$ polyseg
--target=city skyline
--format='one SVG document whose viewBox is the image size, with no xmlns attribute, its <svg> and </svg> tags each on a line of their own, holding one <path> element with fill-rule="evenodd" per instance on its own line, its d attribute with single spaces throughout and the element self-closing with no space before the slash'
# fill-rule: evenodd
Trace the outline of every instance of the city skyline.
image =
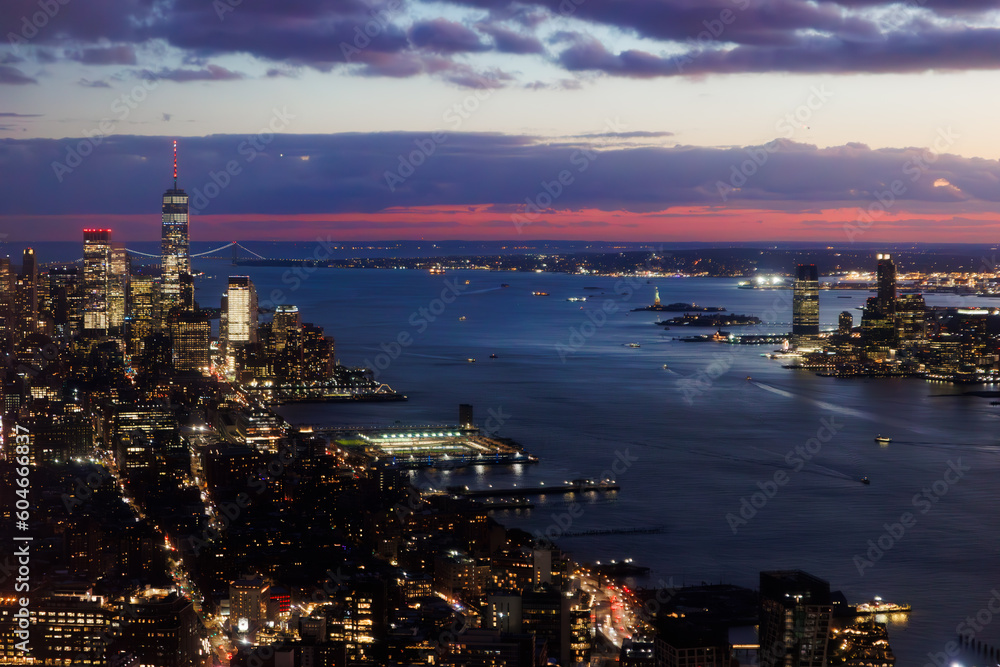
<svg viewBox="0 0 1000 667">
<path fill-rule="evenodd" d="M 958 667 L 1000 661 L 999 593 L 990 582 L 1000 544 L 996 486 L 1000 392 L 1000 138 L 995 129 L 1000 69 L 1000 0 L 7 0 L 0 5 L 0 547 L 0 664 L 14 666 L 173 667 Z"/>
</svg>

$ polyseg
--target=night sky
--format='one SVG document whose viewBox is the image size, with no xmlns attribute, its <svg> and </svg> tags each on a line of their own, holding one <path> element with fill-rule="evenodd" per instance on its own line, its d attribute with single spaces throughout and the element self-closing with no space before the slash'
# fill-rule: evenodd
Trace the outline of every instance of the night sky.
<svg viewBox="0 0 1000 667">
<path fill-rule="evenodd" d="M 1000 89 L 1000 1 L 960 0 L 806 2 L 802 0 L 370 0 L 4 0 L 0 9 L 0 227 L 13 241 L 79 240 L 83 226 L 109 226 L 120 240 L 153 240 L 159 237 L 159 197 L 172 183 L 172 141 L 179 140 L 180 185 L 192 196 L 192 241 L 314 238 L 321 233 L 345 240 L 414 239 L 574 239 L 674 241 L 760 240 L 989 242 L 995 239 L 1000 212 L 1000 136 L 995 128 Z"/>
</svg>

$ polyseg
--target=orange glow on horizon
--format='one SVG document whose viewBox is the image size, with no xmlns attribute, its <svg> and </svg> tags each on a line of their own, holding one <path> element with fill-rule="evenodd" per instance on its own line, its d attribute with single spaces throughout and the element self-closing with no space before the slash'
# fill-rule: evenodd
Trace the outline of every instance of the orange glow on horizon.
<svg viewBox="0 0 1000 667">
<path fill-rule="evenodd" d="M 894 242 L 903 237 L 914 242 L 991 243 L 1000 229 L 1000 211 L 922 212 L 902 208 L 876 216 L 867 226 L 857 224 L 863 208 L 838 204 L 834 206 L 817 205 L 815 209 L 790 211 L 744 207 L 701 206 L 677 206 L 659 211 L 550 210 L 535 216 L 527 215 L 520 206 L 502 205 L 400 207 L 374 212 L 345 213 L 263 214 L 209 214 L 192 216 L 191 240 L 209 242 L 233 240 L 314 241 L 317 237 L 348 241 L 414 240 L 467 240 L 486 241 L 545 240 L 666 242 L 751 242 L 755 241 L 866 242 Z M 159 241 L 160 215 L 150 214 L 134 215 L 2 216 L 0 222 L 10 222 L 12 228 L 43 230 L 47 238 L 77 238 L 82 225 L 86 231 L 112 231 L 87 225 L 91 221 L 110 222 L 129 230 L 127 241 Z M 844 230 L 855 229 L 853 237 Z"/>
</svg>

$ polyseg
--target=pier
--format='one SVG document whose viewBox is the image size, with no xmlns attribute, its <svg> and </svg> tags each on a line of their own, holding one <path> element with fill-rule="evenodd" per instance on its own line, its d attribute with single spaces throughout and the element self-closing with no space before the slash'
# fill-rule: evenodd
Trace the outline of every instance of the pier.
<svg viewBox="0 0 1000 667">
<path fill-rule="evenodd" d="M 505 466 L 538 463 L 538 458 L 526 452 L 516 442 L 486 434 L 471 426 L 396 426 L 387 428 L 372 428 L 312 427 L 312 432 L 327 437 L 331 448 L 366 459 L 371 464 L 388 465 L 404 469 L 454 469 L 472 466 Z"/>
<path fill-rule="evenodd" d="M 465 497 L 511 497 L 535 495 L 596 492 L 601 493 L 616 492 L 620 490 L 620 486 L 612 482 L 595 482 L 591 480 L 575 480 L 563 484 L 547 486 L 543 484 L 536 486 L 515 487 L 502 489 L 468 489 L 468 487 L 448 487 L 448 492 Z"/>
<path fill-rule="evenodd" d="M 659 534 L 665 532 L 665 527 L 661 526 L 655 526 L 653 527 L 623 528 L 617 529 L 599 529 L 583 531 L 567 532 L 560 535 L 560 538 L 598 536 L 615 535 L 628 535 Z"/>
<path fill-rule="evenodd" d="M 578 479 L 564 484 L 543 485 L 533 486 L 512 487 L 508 489 L 471 489 L 465 486 L 448 486 L 448 492 L 469 498 L 492 498 L 518 496 L 542 496 L 547 494 L 588 493 L 608 493 L 620 490 L 621 487 L 613 482 L 598 482 L 588 479 Z"/>
<path fill-rule="evenodd" d="M 990 660 L 995 661 L 1000 660 L 1000 648 L 978 639 L 974 636 L 970 636 L 963 634 L 959 634 L 958 638 L 960 645 L 969 651 L 985 657 Z"/>
</svg>

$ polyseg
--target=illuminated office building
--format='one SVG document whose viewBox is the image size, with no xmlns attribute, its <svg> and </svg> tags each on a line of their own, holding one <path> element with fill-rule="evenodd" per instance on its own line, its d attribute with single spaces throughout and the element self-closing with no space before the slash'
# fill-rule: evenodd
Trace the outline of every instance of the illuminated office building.
<svg viewBox="0 0 1000 667">
<path fill-rule="evenodd" d="M 926 321 L 927 309 L 922 294 L 906 294 L 896 300 L 896 315 L 897 337 L 902 346 L 913 345 L 926 339 Z"/>
<path fill-rule="evenodd" d="M 0 257 L 0 339 L 12 339 L 15 320 L 14 314 L 15 302 L 15 290 L 16 280 L 9 257 Z"/>
<path fill-rule="evenodd" d="M 127 326 L 127 337 L 129 354 L 134 356 L 143 354 L 146 339 L 157 330 L 157 285 L 151 276 L 136 275 L 131 277 L 129 283 L 128 315 L 126 320 Z"/>
<path fill-rule="evenodd" d="M 113 244 L 110 253 L 108 284 L 108 327 L 111 332 L 120 335 L 123 331 L 127 310 L 128 285 L 131 271 L 131 262 L 126 250 L 122 244 Z"/>
<path fill-rule="evenodd" d="M 797 265 L 796 279 L 793 286 L 793 339 L 798 342 L 810 337 L 816 337 L 819 333 L 819 277 L 816 265 Z"/>
<path fill-rule="evenodd" d="M 19 328 L 25 336 L 37 331 L 39 318 L 38 273 L 35 251 L 30 247 L 23 251 L 21 272 L 18 281 L 17 295 L 18 301 L 17 315 Z"/>
<path fill-rule="evenodd" d="M 897 273 L 895 265 L 888 254 L 880 254 L 876 256 L 878 261 L 877 270 L 877 294 L 878 304 L 883 314 L 888 315 L 895 313 L 896 306 Z"/>
<path fill-rule="evenodd" d="M 210 346 L 211 322 L 204 313 L 197 311 L 180 311 L 170 315 L 170 334 L 172 342 L 174 370 L 184 372 L 196 372 L 207 374 L 210 367 Z"/>
<path fill-rule="evenodd" d="M 82 291 L 80 281 L 80 270 L 76 267 L 57 267 L 49 270 L 47 274 L 48 280 L 48 290 L 49 314 L 53 323 L 53 334 L 57 337 L 67 339 L 80 333 L 82 325 L 82 316 L 81 305 Z"/>
<path fill-rule="evenodd" d="M 173 187 L 165 192 L 162 199 L 161 257 L 162 267 L 162 302 L 164 318 L 168 315 L 172 309 L 185 306 L 182 276 L 190 276 L 191 270 L 189 248 L 189 213 L 188 196 L 185 191 L 177 188 L 177 145 L 174 141 L 174 180 Z"/>
<path fill-rule="evenodd" d="M 229 279 L 226 302 L 226 335 L 227 343 L 234 346 L 238 346 L 249 343 L 255 343 L 257 339 L 258 310 L 257 295 L 254 285 L 250 278 L 246 276 L 231 276 Z"/>
<path fill-rule="evenodd" d="M 111 256 L 111 229 L 84 229 L 84 264 L 83 327 L 85 335 L 98 336 L 106 334 L 109 326 L 108 296 Z"/>
</svg>

